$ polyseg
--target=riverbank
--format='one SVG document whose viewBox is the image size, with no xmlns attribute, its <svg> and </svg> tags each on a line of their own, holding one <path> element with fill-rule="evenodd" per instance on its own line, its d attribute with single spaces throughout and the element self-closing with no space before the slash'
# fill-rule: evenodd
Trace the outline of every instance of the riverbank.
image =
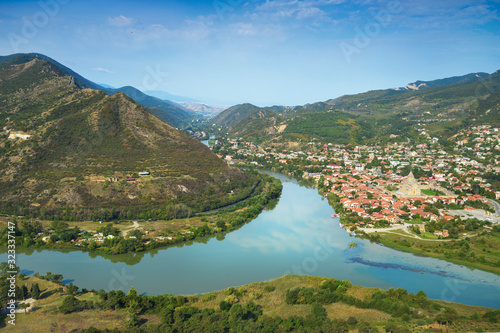
<svg viewBox="0 0 500 333">
<path fill-rule="evenodd" d="M 57 221 L 31 220 L 15 217 L 0 217 L 0 226 L 3 230 L 0 239 L 0 245 L 6 245 L 8 240 L 8 221 L 15 221 L 16 242 L 18 246 L 30 247 L 38 249 L 75 249 L 88 251 L 99 254 L 119 254 L 135 252 L 140 252 L 182 244 L 201 238 L 214 237 L 237 229 L 255 218 L 267 207 L 272 206 L 281 195 L 282 186 L 280 181 L 266 174 L 261 174 L 261 181 L 248 198 L 228 207 L 209 213 L 181 219 L 151 221 L 117 221 L 106 223 L 91 221 Z"/>
<path fill-rule="evenodd" d="M 433 239 L 426 239 L 414 236 L 409 232 L 401 230 L 377 229 L 378 232 L 365 233 L 362 228 L 359 228 L 359 218 L 353 214 L 344 210 L 338 197 L 330 194 L 328 198 L 330 205 L 333 207 L 340 218 L 340 223 L 350 230 L 355 233 L 357 237 L 365 238 L 384 245 L 393 249 L 444 260 L 455 264 L 462 265 L 472 269 L 477 269 L 500 275 L 500 226 L 486 227 L 479 228 L 472 233 L 461 231 L 457 239 L 445 238 L 441 239 L 436 237 Z"/>
<path fill-rule="evenodd" d="M 38 284 L 41 292 L 37 300 L 31 301 L 31 311 L 16 313 L 16 326 L 6 324 L 6 315 L 0 315 L 0 325 L 8 328 L 10 332 L 23 332 L 61 330 L 68 331 L 94 328 L 92 332 L 108 329 L 148 332 L 174 329 L 179 332 L 233 330 L 237 327 L 252 331 L 268 331 L 287 330 L 316 331 L 320 328 L 339 331 L 386 330 L 405 332 L 424 331 L 443 328 L 453 332 L 476 331 L 481 328 L 485 331 L 499 331 L 500 311 L 493 311 L 487 308 L 428 299 L 423 292 L 412 294 L 401 288 L 388 290 L 356 286 L 347 281 L 321 277 L 289 275 L 266 282 L 258 282 L 193 296 L 168 295 L 150 296 L 139 296 L 133 287 L 126 294 L 119 291 L 75 291 L 61 284 L 49 281 L 43 277 L 23 277 L 18 279 L 18 287 Z"/>
</svg>

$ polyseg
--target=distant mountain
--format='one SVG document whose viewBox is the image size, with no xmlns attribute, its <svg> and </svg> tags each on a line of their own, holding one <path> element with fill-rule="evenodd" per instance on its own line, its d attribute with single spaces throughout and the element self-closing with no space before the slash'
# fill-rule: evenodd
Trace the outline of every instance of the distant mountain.
<svg viewBox="0 0 500 333">
<path fill-rule="evenodd" d="M 182 96 L 174 95 L 164 91 L 145 91 L 144 93 L 157 98 L 164 100 L 168 100 L 176 102 L 178 102 L 199 103 L 201 101 L 191 98 Z"/>
<path fill-rule="evenodd" d="M 105 84 L 99 83 L 100 86 L 107 89 L 116 89 L 115 87 Z"/>
<path fill-rule="evenodd" d="M 421 81 L 419 80 L 415 82 L 410 83 L 406 86 L 402 88 L 397 88 L 394 90 L 406 90 L 410 91 L 423 89 L 426 88 L 436 87 L 446 85 L 457 83 L 468 83 L 476 81 L 488 76 L 489 74 L 481 72 L 477 73 L 473 73 L 461 76 L 457 76 L 441 79 L 430 81 Z"/>
<path fill-rule="evenodd" d="M 253 140 L 280 133 L 287 127 L 282 125 L 283 117 L 278 111 L 278 110 L 272 107 L 268 108 L 261 108 L 251 104 L 247 103 L 245 104 L 237 105 L 229 108 L 220 113 L 209 122 L 216 125 L 217 125 L 225 131 L 235 136 L 244 138 L 249 140 Z"/>
<path fill-rule="evenodd" d="M 207 104 L 199 102 L 179 102 L 178 104 L 185 108 L 193 111 L 205 117 L 209 117 L 210 118 L 215 116 L 227 108 L 228 107 L 211 106 Z"/>
<path fill-rule="evenodd" d="M 207 210 L 231 203 L 248 195 L 258 181 L 257 177 L 229 167 L 204 145 L 182 133 L 158 118 L 121 92 L 112 95 L 84 86 L 89 85 L 83 78 L 72 76 L 73 72 L 39 56 L 20 55 L 0 58 L 0 199 L 0 212 L 4 213 L 44 218 L 87 219 L 107 219 L 119 217 L 140 218 L 162 214 L 180 217 L 194 211 Z M 138 172 L 150 171 L 150 177 L 139 179 Z"/>
<path fill-rule="evenodd" d="M 123 93 L 143 106 L 155 115 L 172 126 L 179 127 L 187 124 L 192 120 L 198 118 L 198 115 L 193 111 L 183 107 L 176 103 L 150 96 L 131 86 L 126 86 L 115 89 L 103 89 L 106 93 L 113 94 L 119 92 Z"/>
</svg>

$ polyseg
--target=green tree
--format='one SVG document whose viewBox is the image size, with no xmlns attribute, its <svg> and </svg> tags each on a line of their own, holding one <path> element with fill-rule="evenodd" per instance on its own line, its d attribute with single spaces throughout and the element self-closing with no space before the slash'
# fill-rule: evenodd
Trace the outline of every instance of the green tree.
<svg viewBox="0 0 500 333">
<path fill-rule="evenodd" d="M 81 310 L 80 305 L 80 301 L 73 296 L 72 295 L 64 298 L 62 305 L 59 308 L 59 312 L 65 314 L 76 312 Z"/>
<path fill-rule="evenodd" d="M 38 283 L 36 283 L 32 286 L 31 290 L 31 294 L 32 298 L 38 300 L 40 298 L 41 292 Z"/>
<path fill-rule="evenodd" d="M 311 309 L 311 314 L 315 317 L 319 319 L 326 319 L 327 315 L 325 308 L 320 304 L 315 302 L 315 303 L 312 304 Z"/>
<path fill-rule="evenodd" d="M 68 223 L 67 223 L 63 221 L 53 221 L 51 225 L 51 227 L 56 233 L 60 233 L 65 230 L 69 227 Z"/>
<path fill-rule="evenodd" d="M 27 285 L 23 285 L 20 290 L 21 290 L 21 297 L 24 301 L 28 296 L 28 290 L 26 286 Z"/>
</svg>

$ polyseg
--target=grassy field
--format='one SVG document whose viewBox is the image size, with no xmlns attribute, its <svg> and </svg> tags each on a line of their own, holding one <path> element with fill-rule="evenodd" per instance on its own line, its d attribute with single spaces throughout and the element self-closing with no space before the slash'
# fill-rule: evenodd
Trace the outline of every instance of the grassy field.
<svg viewBox="0 0 500 333">
<path fill-rule="evenodd" d="M 428 189 L 421 189 L 421 193 L 422 193 L 429 196 L 436 196 L 436 192 L 433 191 Z"/>
<path fill-rule="evenodd" d="M 437 258 L 452 262 L 461 265 L 494 273 L 500 275 L 500 236 L 495 233 L 480 235 L 474 237 L 470 237 L 468 241 L 464 242 L 459 240 L 453 240 L 447 239 L 439 241 L 433 234 L 427 233 L 420 235 L 420 237 L 429 239 L 420 239 L 414 238 L 403 232 L 379 232 L 380 242 L 389 247 L 404 251 Z"/>
<path fill-rule="evenodd" d="M 144 242 L 160 236 L 175 238 L 179 235 L 189 232 L 190 229 L 199 227 L 205 225 L 211 228 L 216 228 L 216 223 L 220 217 L 216 214 L 210 214 L 208 215 L 200 215 L 187 218 L 168 220 L 161 220 L 149 221 L 139 220 L 134 223 L 134 221 L 121 221 L 118 223 L 113 223 L 113 227 L 118 228 L 121 235 L 125 237 L 130 231 L 137 229 L 142 231 Z M 99 227 L 111 222 L 105 222 L 101 223 L 94 221 L 67 221 L 68 229 L 73 229 L 77 227 L 88 232 L 95 233 Z M 227 220 L 234 216 L 244 211 L 248 208 L 246 207 L 234 211 L 226 212 L 224 216 Z M 9 221 L 12 221 L 12 217 L 0 216 L 0 229 L 6 228 Z M 36 219 L 36 221 L 40 222 L 44 230 L 50 229 L 53 221 Z M 18 218 L 18 222 L 24 221 L 22 218 Z M 57 244 L 53 244 L 52 247 L 57 247 Z M 29 219 L 31 222 L 33 219 Z"/>
<path fill-rule="evenodd" d="M 74 330 L 93 326 L 99 329 L 125 329 L 128 316 L 125 309 L 113 310 L 88 310 L 67 314 L 63 314 L 58 311 L 63 299 L 67 295 L 60 285 L 34 277 L 27 277 L 18 280 L 19 285 L 25 284 L 30 286 L 38 282 L 43 293 L 41 298 L 33 303 L 34 310 L 25 314 L 20 312 L 16 316 L 16 326 L 4 324 L 2 331 L 10 332 L 70 332 Z M 278 316 L 284 319 L 294 316 L 305 317 L 311 313 L 311 304 L 299 304 L 291 305 L 286 303 L 286 291 L 295 287 L 318 288 L 326 278 L 318 277 L 289 275 L 266 282 L 257 282 L 239 287 L 232 287 L 224 290 L 186 297 L 188 306 L 201 309 L 210 308 L 218 311 L 220 302 L 227 299 L 228 295 L 237 295 L 239 304 L 244 305 L 251 301 L 263 308 L 263 315 L 272 318 Z M 338 302 L 324 305 L 328 318 L 347 320 L 350 316 L 381 328 L 387 323 L 394 320 L 389 314 L 373 309 L 364 309 Z M 459 317 L 449 328 L 451 332 L 461 332 L 465 330 L 473 330 L 480 326 L 489 330 L 500 330 L 499 324 L 485 322 L 471 321 L 470 317 L 475 315 L 479 318 L 489 309 L 481 307 L 438 301 L 442 305 L 454 309 Z M 378 289 L 353 286 L 346 291 L 349 295 L 361 300 L 368 300 Z M 427 332 L 429 328 L 439 327 L 431 322 L 413 321 L 407 324 L 415 331 Z M 156 314 L 141 314 L 138 319 L 142 327 L 152 324 L 157 324 L 161 321 Z M 98 301 L 99 297 L 95 294 L 89 292 L 78 296 L 77 299 Z M 349 332 L 358 332 L 355 327 Z"/>
</svg>

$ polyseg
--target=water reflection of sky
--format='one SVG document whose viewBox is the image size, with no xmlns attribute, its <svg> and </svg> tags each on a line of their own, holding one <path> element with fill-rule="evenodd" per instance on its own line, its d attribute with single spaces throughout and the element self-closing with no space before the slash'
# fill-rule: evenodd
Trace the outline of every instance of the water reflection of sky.
<svg viewBox="0 0 500 333">
<path fill-rule="evenodd" d="M 425 291 L 429 297 L 478 305 L 500 308 L 500 277 L 490 273 L 469 269 L 443 261 L 402 252 L 350 236 L 339 226 L 338 219 L 331 219 L 333 209 L 318 195 L 316 190 L 302 187 L 293 182 L 283 182 L 284 190 L 278 204 L 273 210 L 263 212 L 257 219 L 226 236 L 222 241 L 212 238 L 206 244 L 196 243 L 192 245 L 153 251 L 154 255 L 145 254 L 106 258 L 76 251 L 65 253 L 54 251 L 37 251 L 18 255 L 19 265 L 24 269 L 44 273 L 48 271 L 59 273 L 77 285 L 89 289 L 120 289 L 126 292 L 133 285 L 140 293 L 157 294 L 161 293 L 190 294 L 205 292 L 274 278 L 291 273 L 330 277 L 349 280 L 355 284 L 371 287 L 402 287 L 411 292 Z M 352 241 L 358 245 L 353 248 L 348 248 Z"/>
<path fill-rule="evenodd" d="M 263 255 L 269 260 L 278 253 L 284 253 L 295 256 L 295 263 L 286 273 L 300 272 L 305 274 L 320 275 L 346 279 L 365 286 L 392 287 L 403 287 L 413 292 L 425 289 L 434 297 L 452 301 L 460 299 L 464 302 L 500 307 L 500 278 L 496 275 L 476 270 L 472 271 L 467 268 L 432 258 L 416 256 L 411 254 L 393 250 L 383 246 L 349 236 L 345 231 L 339 228 L 338 220 L 329 218 L 333 211 L 324 200 L 319 200 L 315 190 L 301 187 L 291 183 L 284 183 L 283 195 L 280 201 L 288 203 L 279 205 L 272 212 L 266 212 L 250 224 L 244 227 L 244 232 L 230 234 L 227 238 L 235 248 Z M 474 300 L 477 296 L 473 290 L 489 290 L 490 295 Z M 328 256 L 318 255 L 318 250 L 326 253 L 325 248 L 329 250 Z M 357 247 L 349 248 L 351 242 L 356 243 Z"/>
</svg>

